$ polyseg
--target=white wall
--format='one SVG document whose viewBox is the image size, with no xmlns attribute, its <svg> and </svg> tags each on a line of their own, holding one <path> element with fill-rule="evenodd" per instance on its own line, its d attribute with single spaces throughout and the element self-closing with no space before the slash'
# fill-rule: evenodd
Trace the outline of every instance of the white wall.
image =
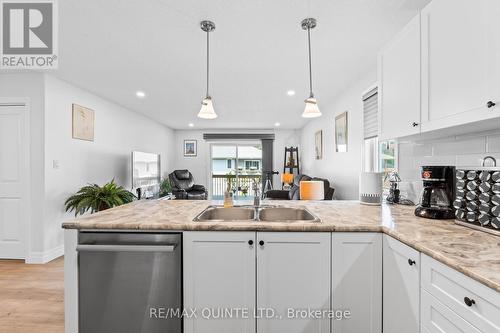
<svg viewBox="0 0 500 333">
<path fill-rule="evenodd" d="M 320 96 L 318 96 L 320 110 L 324 114 L 319 118 L 311 120 L 301 131 L 301 148 L 303 172 L 309 175 L 328 179 L 335 190 L 335 199 L 358 199 L 358 178 L 362 168 L 363 118 L 362 101 L 362 94 L 377 81 L 376 71 L 373 70 L 337 96 L 331 105 L 322 105 Z M 335 153 L 334 138 L 334 117 L 348 110 L 348 153 Z M 315 159 L 315 132 L 323 130 L 323 157 L 320 161 Z"/>
<path fill-rule="evenodd" d="M 43 198 L 44 176 L 44 156 L 43 152 L 44 148 L 44 100 L 43 75 L 32 73 L 22 73 L 8 74 L 2 73 L 0 76 L 0 97 L 17 98 L 23 99 L 28 98 L 30 106 L 29 112 L 30 132 L 30 165 L 31 187 L 31 204 L 30 221 L 26 221 L 31 227 L 30 233 L 27 238 L 28 246 L 27 251 L 28 255 L 35 253 L 42 252 L 44 248 L 43 235 L 44 230 L 43 225 L 43 218 L 44 202 Z"/>
<path fill-rule="evenodd" d="M 62 222 L 74 217 L 64 212 L 64 202 L 68 196 L 90 181 L 101 184 L 113 179 L 130 190 L 131 184 L 130 156 L 132 150 L 139 150 L 160 153 L 162 158 L 162 170 L 164 174 L 173 168 L 173 130 L 137 113 L 101 98 L 53 77 L 38 73 L 0 74 L 0 97 L 9 97 L 28 98 L 30 102 L 30 152 L 31 186 L 30 228 L 27 258 L 29 262 L 42 262 L 61 252 L 63 244 Z M 76 103 L 95 110 L 95 141 L 91 142 L 72 139 L 72 103 Z M 58 162 L 59 168 L 55 169 L 53 165 L 54 160 Z"/>
<path fill-rule="evenodd" d="M 423 134 L 418 141 L 407 142 L 399 142 L 398 171 L 403 181 L 402 186 L 402 191 L 407 191 L 406 186 L 413 186 L 414 190 L 409 190 L 410 199 L 417 200 L 418 195 L 421 188 L 420 173 L 420 167 L 424 165 L 450 165 L 463 167 L 468 166 L 480 166 L 483 158 L 488 155 L 495 157 L 500 164 L 500 130 L 490 131 L 471 134 L 454 136 L 437 139 L 426 139 L 426 134 Z"/>
<path fill-rule="evenodd" d="M 139 114 L 108 101 L 51 76 L 45 76 L 45 83 L 45 213 L 45 250 L 63 245 L 62 222 L 73 216 L 64 213 L 64 200 L 86 183 L 95 183 L 102 184 L 114 178 L 117 184 L 131 190 L 131 150 L 161 153 L 162 175 L 171 169 L 173 156 L 171 148 L 173 140 L 173 130 Z M 95 111 L 95 137 L 93 142 L 72 139 L 72 103 L 87 107 Z M 59 168 L 54 168 L 54 160 L 59 164 Z"/>
<path fill-rule="evenodd" d="M 209 182 L 210 168 L 210 143 L 203 140 L 203 133 L 234 133 L 234 131 L 228 130 L 175 130 L 174 165 L 173 169 L 187 169 L 191 171 L 197 183 L 208 186 Z M 282 173 L 284 153 L 284 146 L 298 146 L 300 141 L 300 132 L 292 130 L 239 130 L 238 133 L 274 133 L 275 137 L 273 149 L 273 165 L 274 169 Z M 198 148 L 198 152 L 197 157 L 184 157 L 183 150 L 183 144 L 184 140 L 193 140 L 197 140 Z M 275 176 L 273 183 L 276 189 L 281 187 L 280 176 Z"/>
</svg>

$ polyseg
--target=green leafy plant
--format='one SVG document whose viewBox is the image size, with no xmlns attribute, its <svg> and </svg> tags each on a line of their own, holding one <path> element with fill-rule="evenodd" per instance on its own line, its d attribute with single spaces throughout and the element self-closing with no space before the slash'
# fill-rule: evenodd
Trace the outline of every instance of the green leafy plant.
<svg viewBox="0 0 500 333">
<path fill-rule="evenodd" d="M 75 194 L 69 197 L 65 202 L 65 207 L 67 212 L 75 211 L 75 217 L 79 214 L 82 215 L 90 210 L 91 213 L 97 212 L 128 203 L 133 201 L 135 197 L 133 193 L 116 184 L 113 179 L 112 181 L 102 186 L 102 187 L 96 184 L 89 184 L 83 187 Z"/>
<path fill-rule="evenodd" d="M 167 194 L 172 192 L 172 186 L 168 177 L 167 178 L 163 178 L 160 184 L 160 187 L 159 196 L 162 197 L 166 196 Z"/>
</svg>

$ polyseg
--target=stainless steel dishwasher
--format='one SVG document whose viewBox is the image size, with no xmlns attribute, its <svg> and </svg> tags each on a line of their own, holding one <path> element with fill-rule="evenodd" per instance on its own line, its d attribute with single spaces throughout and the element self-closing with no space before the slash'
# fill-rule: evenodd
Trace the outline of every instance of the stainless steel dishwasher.
<svg viewBox="0 0 500 333">
<path fill-rule="evenodd" d="M 79 289 L 79 333 L 182 333 L 182 318 L 176 315 L 176 310 L 182 311 L 182 235 L 178 233 L 133 233 L 111 232 L 80 232 L 78 241 Z"/>
</svg>

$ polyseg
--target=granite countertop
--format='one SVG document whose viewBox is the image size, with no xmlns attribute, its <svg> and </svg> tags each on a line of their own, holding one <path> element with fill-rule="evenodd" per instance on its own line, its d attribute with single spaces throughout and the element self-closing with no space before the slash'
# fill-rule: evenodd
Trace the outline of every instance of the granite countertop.
<svg viewBox="0 0 500 333">
<path fill-rule="evenodd" d="M 379 206 L 367 206 L 355 201 L 266 201 L 262 203 L 290 207 L 304 206 L 320 218 L 320 222 L 192 222 L 194 218 L 209 205 L 221 203 L 216 201 L 158 200 L 138 201 L 91 215 L 86 216 L 64 223 L 62 228 L 71 229 L 158 230 L 199 231 L 217 230 L 222 231 L 293 231 L 356 232 L 383 232 L 484 284 L 500 293 L 500 237 L 454 224 L 454 220 L 432 220 L 415 217 L 413 213 L 414 207 L 385 205 Z"/>
</svg>

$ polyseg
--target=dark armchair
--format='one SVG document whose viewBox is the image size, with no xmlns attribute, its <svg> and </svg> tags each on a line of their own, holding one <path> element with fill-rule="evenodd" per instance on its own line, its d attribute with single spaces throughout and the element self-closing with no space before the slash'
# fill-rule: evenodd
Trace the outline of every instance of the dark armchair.
<svg viewBox="0 0 500 333">
<path fill-rule="evenodd" d="M 299 174 L 294 177 L 294 180 L 292 186 L 290 190 L 271 190 L 266 193 L 266 199 L 283 200 L 300 200 L 300 181 L 311 181 L 309 180 L 318 181 L 323 181 L 324 185 L 324 200 L 333 200 L 334 188 L 330 187 L 330 183 L 327 179 L 317 178 L 312 178 L 303 174 Z"/>
<path fill-rule="evenodd" d="M 206 200 L 208 197 L 208 192 L 204 186 L 200 185 L 194 184 L 194 179 L 191 173 L 187 170 L 174 170 L 169 176 L 170 182 L 172 186 L 172 192 L 176 199 L 202 200 Z"/>
</svg>

